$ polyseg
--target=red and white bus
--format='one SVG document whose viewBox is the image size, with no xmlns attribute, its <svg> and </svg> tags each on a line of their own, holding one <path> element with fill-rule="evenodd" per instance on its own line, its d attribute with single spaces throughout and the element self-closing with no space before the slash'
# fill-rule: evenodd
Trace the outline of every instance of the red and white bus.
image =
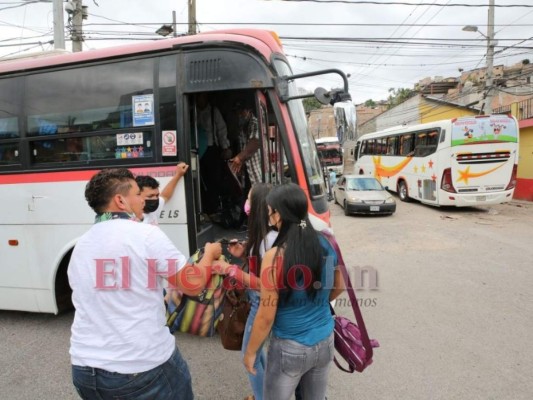
<svg viewBox="0 0 533 400">
<path fill-rule="evenodd" d="M 0 309 L 56 313 L 70 305 L 70 293 L 66 273 L 70 255 L 77 240 L 92 224 L 94 216 L 83 197 L 86 182 L 99 170 L 106 167 L 128 167 L 136 174 L 151 174 L 164 186 L 172 175 L 178 159 L 192 165 L 160 217 L 160 225 L 183 253 L 188 254 L 202 244 L 219 238 L 223 234 L 200 216 L 202 197 L 198 156 L 195 93 L 208 92 L 211 101 L 225 117 L 230 136 L 237 132 L 231 117 L 233 103 L 244 100 L 254 105 L 260 132 L 263 181 L 278 184 L 289 181 L 298 183 L 308 195 L 313 223 L 318 230 L 329 225 L 329 212 L 322 171 L 312 136 L 308 133 L 305 112 L 295 83 L 299 79 L 315 75 L 337 73 L 344 81 L 344 92 L 331 92 L 345 101 L 348 88 L 346 76 L 336 69 L 293 76 L 276 33 L 257 30 L 226 30 L 190 36 L 71 54 L 65 54 L 0 62 L 0 196 L 3 208 L 0 218 Z"/>
<path fill-rule="evenodd" d="M 517 178 L 519 130 L 515 117 L 504 115 L 488 115 L 482 116 L 457 118 L 416 125 L 404 126 L 364 135 L 358 139 L 355 149 L 355 173 L 374 176 L 385 186 L 397 193 L 402 201 L 414 199 L 426 204 L 438 206 L 455 206 L 460 207 L 496 204 L 511 201 Z"/>
<path fill-rule="evenodd" d="M 337 137 L 324 137 L 320 138 L 316 138 L 315 141 L 317 148 L 319 158 L 323 166 L 327 171 L 332 170 L 338 175 L 342 175 L 343 171 L 343 150 L 341 146 Z"/>
</svg>

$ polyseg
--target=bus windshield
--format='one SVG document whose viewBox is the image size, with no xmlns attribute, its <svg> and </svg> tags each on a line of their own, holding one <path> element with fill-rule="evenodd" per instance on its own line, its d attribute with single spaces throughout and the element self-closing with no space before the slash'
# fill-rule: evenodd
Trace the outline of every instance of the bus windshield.
<svg viewBox="0 0 533 400">
<path fill-rule="evenodd" d="M 313 198 L 325 194 L 325 185 L 319 158 L 312 135 L 309 131 L 302 101 L 298 100 L 289 100 L 288 105 L 296 134 L 301 147 L 302 160 L 306 171 L 309 185 L 310 194 Z M 281 60 L 275 60 L 274 64 L 279 75 L 282 76 L 287 76 L 292 74 L 291 70 L 288 64 Z M 294 81 L 289 83 L 289 93 L 292 97 L 298 95 L 298 89 Z"/>
</svg>

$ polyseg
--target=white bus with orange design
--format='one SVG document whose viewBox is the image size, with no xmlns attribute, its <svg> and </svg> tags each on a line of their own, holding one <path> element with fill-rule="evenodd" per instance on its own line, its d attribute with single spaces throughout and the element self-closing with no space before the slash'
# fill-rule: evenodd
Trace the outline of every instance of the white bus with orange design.
<svg viewBox="0 0 533 400">
<path fill-rule="evenodd" d="M 313 75 L 338 74 L 344 83 L 344 89 L 325 92 L 329 103 L 349 99 L 347 77 L 339 69 L 293 75 L 277 35 L 268 31 L 242 29 L 221 31 L 78 53 L 0 61 L 0 195 L 3 211 L 0 216 L 0 309 L 55 313 L 70 306 L 70 292 L 66 272 L 71 252 L 77 240 L 92 224 L 94 216 L 84 198 L 84 189 L 87 182 L 99 169 L 113 167 L 127 167 L 135 174 L 153 175 L 164 188 L 180 159 L 192 166 L 179 184 L 176 192 L 159 217 L 160 226 L 184 254 L 189 254 L 203 243 L 236 234 L 205 218 L 201 212 L 204 199 L 199 161 L 199 132 L 196 116 L 195 94 L 207 91 L 212 105 L 217 107 L 225 118 L 234 152 L 240 151 L 234 104 L 243 101 L 252 107 L 259 126 L 262 180 L 276 185 L 290 181 L 300 185 L 308 195 L 310 212 L 314 226 L 319 230 L 329 226 L 329 211 L 323 175 L 313 138 L 308 131 L 305 114 L 296 82 Z M 244 202 L 241 186 L 229 188 L 231 203 L 222 205 L 239 214 Z M 235 183 L 231 176 L 222 185 Z"/>
<path fill-rule="evenodd" d="M 354 170 L 356 174 L 375 176 L 389 190 L 397 192 L 402 202 L 414 199 L 426 204 L 438 206 L 455 206 L 459 207 L 498 204 L 511 201 L 517 177 L 519 129 L 515 117 L 504 115 L 480 116 L 464 117 L 390 129 L 361 136 L 358 140 L 354 152 L 356 161 Z"/>
</svg>

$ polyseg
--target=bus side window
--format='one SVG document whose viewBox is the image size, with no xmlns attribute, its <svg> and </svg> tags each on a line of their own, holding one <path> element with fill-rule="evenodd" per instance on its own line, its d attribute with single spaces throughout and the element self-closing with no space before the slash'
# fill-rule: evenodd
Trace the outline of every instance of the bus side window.
<svg viewBox="0 0 533 400">
<path fill-rule="evenodd" d="M 358 141 L 356 144 L 355 149 L 354 147 L 353 154 L 356 162 L 359 157 L 359 153 L 361 146 L 361 142 Z"/>
<path fill-rule="evenodd" d="M 442 143 L 445 141 L 446 135 L 446 130 L 444 129 L 442 129 L 440 135 L 440 137 L 439 142 Z"/>
<path fill-rule="evenodd" d="M 19 152 L 18 148 L 18 144 L 0 144 L 0 165 L 20 164 Z"/>
<path fill-rule="evenodd" d="M 374 153 L 378 154 L 383 155 L 381 154 L 386 154 L 386 138 L 380 138 L 376 140 L 376 152 Z"/>
<path fill-rule="evenodd" d="M 424 157 L 429 155 L 435 152 L 438 144 L 438 131 L 430 131 L 426 132 L 422 132 L 417 135 L 416 139 L 415 152 L 415 156 L 420 157 Z"/>
<path fill-rule="evenodd" d="M 375 140 L 373 139 L 371 139 L 367 141 L 367 144 L 365 154 L 370 155 L 376 154 L 375 151 Z"/>
<path fill-rule="evenodd" d="M 402 135 L 400 138 L 400 155 L 403 156 L 407 156 L 412 155 L 411 153 L 413 152 L 414 148 L 414 134 L 408 134 L 406 135 Z"/>
<path fill-rule="evenodd" d="M 398 138 L 397 136 L 387 137 L 387 150 L 386 154 L 389 155 L 398 155 L 398 147 L 397 149 Z"/>
</svg>

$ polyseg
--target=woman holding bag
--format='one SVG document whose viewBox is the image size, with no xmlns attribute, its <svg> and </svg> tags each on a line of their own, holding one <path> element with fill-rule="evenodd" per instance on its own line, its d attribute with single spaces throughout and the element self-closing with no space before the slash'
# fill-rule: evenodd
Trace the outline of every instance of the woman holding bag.
<svg viewBox="0 0 533 400">
<path fill-rule="evenodd" d="M 221 265 L 222 272 L 233 276 L 237 281 L 245 286 L 251 307 L 244 333 L 242 348 L 242 354 L 248 345 L 253 324 L 259 305 L 260 280 L 256 278 L 260 273 L 261 261 L 266 251 L 270 249 L 278 234 L 268 224 L 268 218 L 266 198 L 272 186 L 262 183 L 257 183 L 252 186 L 243 209 L 248 216 L 248 241 L 243 244 L 237 241 L 230 241 L 228 249 L 233 256 L 239 258 L 248 257 L 246 263 L 249 273 L 243 271 L 234 266 L 227 264 Z M 266 365 L 266 357 L 261 345 L 256 350 L 256 356 L 254 366 L 257 374 L 248 374 L 253 393 L 253 399 L 258 400 L 263 399 L 263 388 L 264 372 Z"/>
<path fill-rule="evenodd" d="M 293 183 L 274 187 L 267 197 L 269 223 L 278 229 L 278 236 L 273 246 L 264 256 L 261 268 L 261 291 L 259 307 L 253 326 L 251 337 L 244 356 L 245 367 L 250 373 L 255 374 L 256 353 L 272 330 L 265 373 L 263 399 L 289 400 L 299 384 L 303 399 L 321 400 L 325 398 L 328 373 L 334 353 L 333 334 L 334 322 L 330 309 L 330 302 L 343 292 L 342 276 L 335 266 L 337 262 L 335 253 L 328 240 L 313 229 L 308 218 L 308 204 L 304 191 Z"/>
</svg>

